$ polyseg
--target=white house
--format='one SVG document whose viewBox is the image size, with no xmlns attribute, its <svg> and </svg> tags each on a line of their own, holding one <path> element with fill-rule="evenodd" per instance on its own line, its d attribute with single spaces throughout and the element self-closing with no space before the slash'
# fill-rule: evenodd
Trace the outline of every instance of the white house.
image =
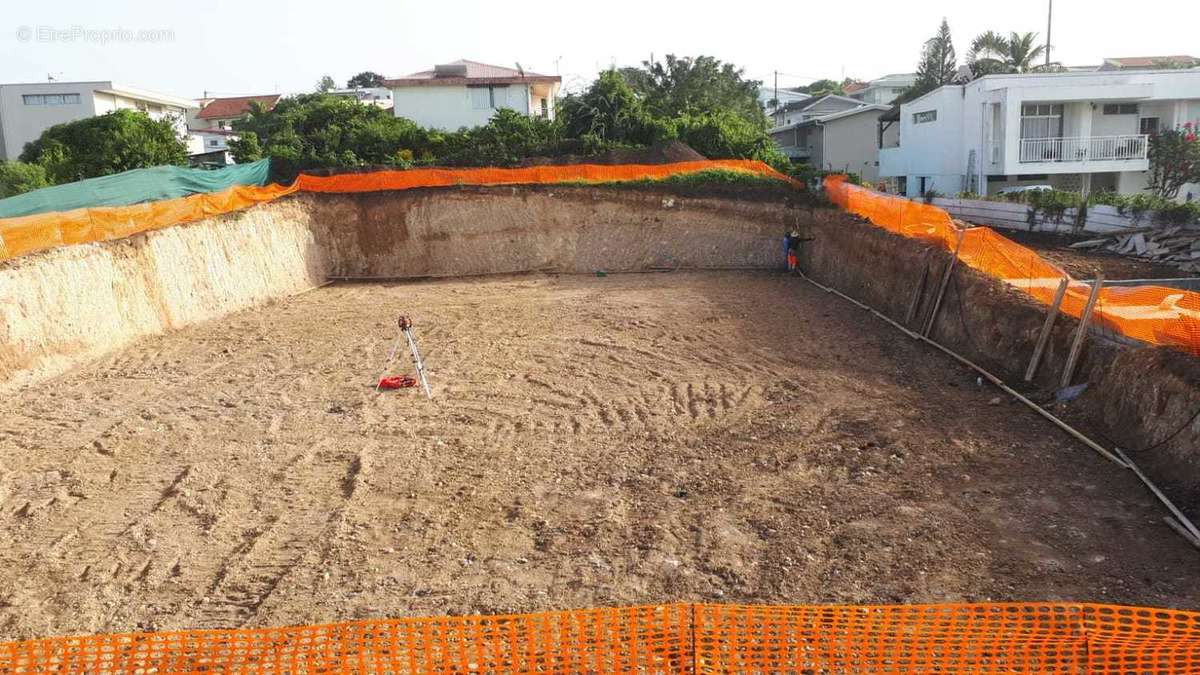
<svg viewBox="0 0 1200 675">
<path fill-rule="evenodd" d="M 966 191 L 985 195 L 1004 187 L 1026 184 L 1048 184 L 1059 189 L 1135 193 L 1146 187 L 1148 137 L 1158 131 L 1200 119 L 1200 70 L 1170 70 L 991 75 L 960 85 L 947 85 L 899 107 L 898 123 L 883 121 L 880 125 L 899 124 L 898 141 L 882 138 L 879 156 L 882 177 L 895 177 L 898 189 L 911 197 L 933 190 L 946 195 Z"/>
<path fill-rule="evenodd" d="M 508 108 L 523 114 L 553 119 L 562 78 L 463 60 L 451 63 L 435 66 L 433 70 L 418 72 L 401 78 L 384 81 L 392 91 L 394 115 L 412 120 L 423 127 L 448 130 L 486 125 L 498 109 Z"/>
<path fill-rule="evenodd" d="M 770 133 L 778 148 L 793 161 L 807 164 L 825 170 L 855 173 L 872 183 L 878 180 L 878 140 L 879 118 L 890 109 L 885 105 L 860 103 L 856 106 L 807 118 L 793 123 L 772 129 Z"/>
<path fill-rule="evenodd" d="M 864 106 L 863 102 L 844 96 L 831 94 L 823 96 L 794 101 L 783 106 L 778 110 L 774 118 L 774 130 L 808 120 Z"/>
<path fill-rule="evenodd" d="M 199 108 L 189 112 L 187 123 L 189 160 L 193 165 L 222 166 L 234 163 L 227 144 L 238 136 L 231 130 L 233 122 L 247 115 L 253 103 L 258 103 L 268 110 L 273 109 L 283 96 L 278 94 L 232 97 L 207 97 L 198 100 Z"/>
<path fill-rule="evenodd" d="M 870 104 L 891 104 L 906 90 L 914 85 L 917 77 L 914 73 L 900 73 L 898 74 L 889 74 L 871 81 L 862 86 L 854 87 L 852 92 L 848 87 L 847 95 L 851 98 Z"/>
<path fill-rule="evenodd" d="M 197 108 L 196 103 L 187 99 L 117 84 L 111 81 L 90 81 L 86 82 L 58 82 L 0 85 L 0 159 L 16 161 L 26 144 L 39 138 L 44 131 L 54 125 L 101 115 L 120 109 L 142 110 L 154 119 L 171 119 L 181 139 L 186 136 L 187 111 Z"/>
<path fill-rule="evenodd" d="M 199 107 L 188 116 L 188 128 L 194 130 L 231 130 L 234 121 L 246 116 L 249 112 L 252 103 L 257 103 L 267 110 L 272 110 L 283 96 L 278 94 L 231 97 L 208 97 L 197 100 Z"/>
</svg>

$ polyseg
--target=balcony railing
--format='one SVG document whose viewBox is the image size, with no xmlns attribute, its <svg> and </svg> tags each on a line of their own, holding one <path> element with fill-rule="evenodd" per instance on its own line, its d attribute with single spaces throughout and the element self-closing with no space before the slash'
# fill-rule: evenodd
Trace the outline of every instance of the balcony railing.
<svg viewBox="0 0 1200 675">
<path fill-rule="evenodd" d="M 1020 163 L 1042 162 L 1085 162 L 1131 160 L 1143 160 L 1147 159 L 1148 143 L 1148 136 L 1143 134 L 1083 137 L 1068 137 L 1020 139 Z"/>
</svg>

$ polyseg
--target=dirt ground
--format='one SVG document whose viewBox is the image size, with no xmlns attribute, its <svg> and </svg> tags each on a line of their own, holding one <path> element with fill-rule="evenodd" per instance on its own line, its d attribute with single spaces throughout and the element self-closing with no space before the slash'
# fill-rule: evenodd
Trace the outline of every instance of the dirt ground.
<svg viewBox="0 0 1200 675">
<path fill-rule="evenodd" d="M 96 632 L 277 625 L 387 616 L 504 612 L 694 600 L 757 603 L 867 603 L 1070 599 L 1196 608 L 1196 553 L 1162 523 L 1162 514 L 1138 483 L 948 360 L 800 280 L 775 273 L 698 273 L 607 276 L 525 276 L 383 285 L 334 286 L 155 339 L 0 402 L 0 639 Z M 371 386 L 395 338 L 394 317 L 411 314 L 436 392 L 432 403 L 413 389 L 377 394 Z"/>
<path fill-rule="evenodd" d="M 1156 279 L 1183 278 L 1196 276 L 1172 266 L 1140 260 L 1101 249 L 1081 250 L 1069 248 L 1072 243 L 1101 237 L 1097 235 L 1075 236 L 1046 232 L 1026 232 L 996 228 L 996 232 L 1038 252 L 1046 259 L 1060 266 L 1073 276 L 1080 279 L 1094 279 L 1097 270 L 1102 271 L 1107 279 Z"/>
</svg>

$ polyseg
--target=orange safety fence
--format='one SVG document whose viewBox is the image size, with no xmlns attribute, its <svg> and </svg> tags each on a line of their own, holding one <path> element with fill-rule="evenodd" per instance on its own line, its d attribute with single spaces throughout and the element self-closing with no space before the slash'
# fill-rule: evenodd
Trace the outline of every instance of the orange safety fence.
<svg viewBox="0 0 1200 675">
<path fill-rule="evenodd" d="M 0 220 L 0 261 L 64 245 L 105 241 L 127 237 L 136 234 L 227 213 L 272 200 L 295 191 L 295 186 L 270 185 L 266 186 L 241 185 L 215 192 L 125 206 L 81 208 L 69 211 L 45 213 Z"/>
<path fill-rule="evenodd" d="M 1168 675 L 1200 672 L 1200 612 L 1076 603 L 1013 603 L 892 606 L 756 606 L 681 604 L 498 616 L 471 616 L 374 620 L 285 628 L 183 631 L 44 639 L 0 644 L 0 673 L 429 673 L 570 673 L 593 672 L 698 673 L 758 672 L 823 673 L 1054 673 L 1089 674 L 1152 673 Z"/>
<path fill-rule="evenodd" d="M 1090 285 L 1074 280 L 1061 268 L 1045 260 L 1035 252 L 985 227 L 959 229 L 946 211 L 934 206 L 848 184 L 841 175 L 825 178 L 826 192 L 834 203 L 891 232 L 931 243 L 957 254 L 964 263 L 1026 292 L 1044 304 L 1051 304 L 1062 279 L 1069 279 L 1069 285 L 1062 303 L 1062 311 L 1077 318 L 1082 316 L 1091 291 Z M 1102 287 L 1092 319 L 1095 324 L 1146 343 L 1172 347 L 1200 357 L 1200 293 L 1155 285 Z"/>
<path fill-rule="evenodd" d="M 568 182 L 588 182 L 599 183 L 644 180 L 659 180 L 675 176 L 711 170 L 725 170 L 751 173 L 790 182 L 798 186 L 803 185 L 760 161 L 748 160 L 707 160 L 654 165 L 603 165 L 585 164 L 540 166 L 508 169 L 502 168 L 391 170 L 364 173 L 350 173 L 327 176 L 302 175 L 297 179 L 301 191 L 347 193 L 465 185 L 480 185 L 554 184 Z"/>
<path fill-rule="evenodd" d="M 801 183 L 758 161 L 742 160 L 714 160 L 655 165 L 582 165 L 546 166 L 512 169 L 431 169 L 342 174 L 331 176 L 302 175 L 290 186 L 239 186 L 217 192 L 119 207 L 98 207 L 40 214 L 0 220 L 0 261 L 64 245 L 106 241 L 239 210 L 298 191 L 335 193 L 376 191 L 463 185 L 553 184 L 567 182 L 610 182 L 648 179 L 655 180 L 710 170 L 732 170 L 775 178 L 803 187 Z"/>
</svg>

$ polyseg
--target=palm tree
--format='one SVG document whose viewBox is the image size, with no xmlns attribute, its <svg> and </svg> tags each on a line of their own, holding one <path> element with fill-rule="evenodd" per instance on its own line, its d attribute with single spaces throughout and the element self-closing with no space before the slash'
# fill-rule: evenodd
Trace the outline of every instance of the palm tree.
<svg viewBox="0 0 1200 675">
<path fill-rule="evenodd" d="M 1007 36 L 1003 36 L 993 31 L 988 31 L 979 35 L 972 41 L 967 60 L 975 77 L 996 73 L 1024 73 L 1038 70 L 1037 60 L 1045 54 L 1046 46 L 1036 44 L 1037 33 L 1030 32 L 1022 34 L 1012 32 Z"/>
</svg>

